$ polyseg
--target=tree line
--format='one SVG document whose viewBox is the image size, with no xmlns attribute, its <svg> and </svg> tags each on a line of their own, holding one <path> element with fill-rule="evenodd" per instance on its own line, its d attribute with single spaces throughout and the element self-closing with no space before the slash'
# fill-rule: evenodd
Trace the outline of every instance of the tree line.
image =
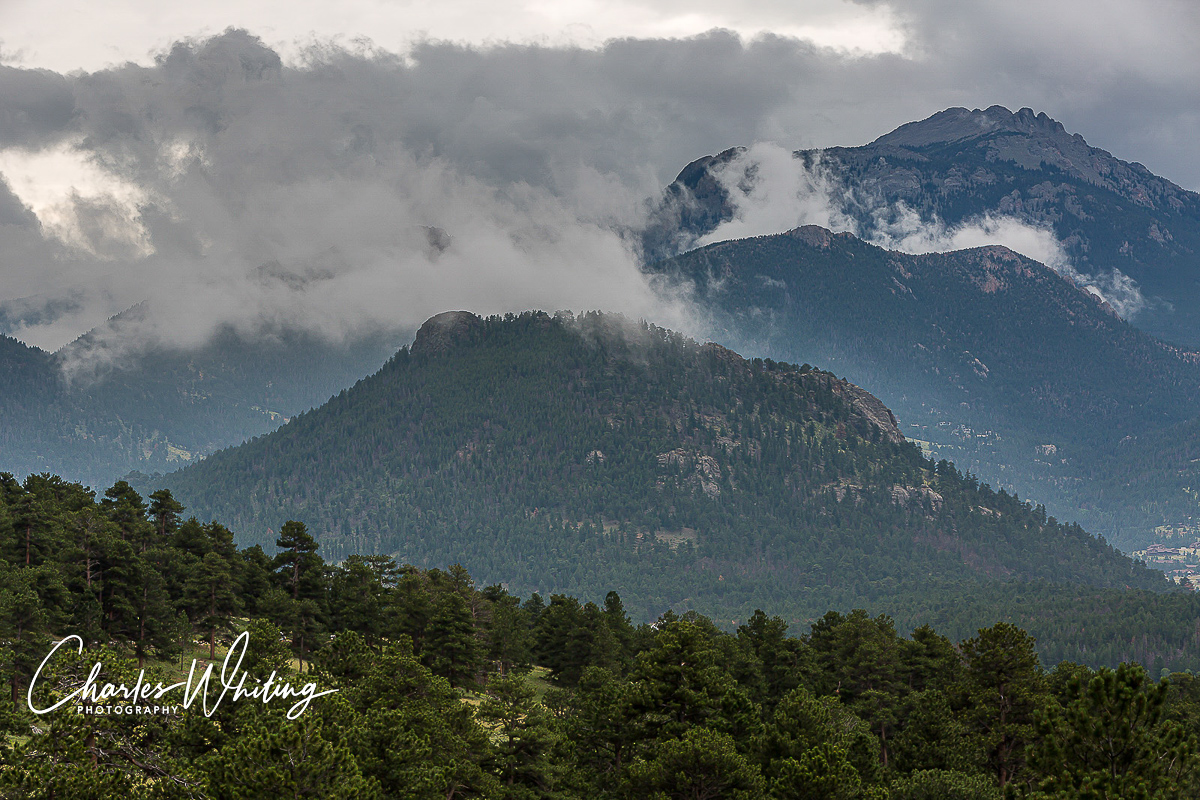
<svg viewBox="0 0 1200 800">
<path fill-rule="evenodd" d="M 926 625 L 904 633 L 889 616 L 830 611 L 803 629 L 757 609 L 730 632 L 694 611 L 636 624 L 615 591 L 594 602 L 563 594 L 516 596 L 502 585 L 479 586 L 462 566 L 422 569 L 382 556 L 352 556 L 328 565 L 303 523 L 288 521 L 276 533 L 274 554 L 234 545 L 228 528 L 192 519 L 168 491 L 145 498 L 121 482 L 96 499 L 89 490 L 47 475 L 20 484 L 0 478 L 0 665 L 13 702 L 0 704 L 0 797 L 258 798 L 262 797 L 549 798 L 806 798 L 1195 797 L 1198 788 L 1196 746 L 1200 728 L 1200 683 L 1188 672 L 1154 676 L 1129 663 L 1094 669 L 1068 661 L 1044 669 L 1031 636 L 1015 624 L 999 621 L 956 642 Z M 54 714 L 34 719 L 24 702 L 30 679 L 53 642 L 69 632 L 88 643 L 81 658 L 56 660 L 34 693 L 42 706 L 82 685 L 91 661 L 103 661 L 106 680 L 132 682 L 140 668 L 153 680 L 180 676 L 179 659 L 189 653 L 216 660 L 241 630 L 251 637 L 245 669 L 260 675 L 276 669 L 338 690 L 292 721 L 278 708 L 248 702 L 222 704 L 210 718 L 192 711 L 146 716 Z"/>
</svg>

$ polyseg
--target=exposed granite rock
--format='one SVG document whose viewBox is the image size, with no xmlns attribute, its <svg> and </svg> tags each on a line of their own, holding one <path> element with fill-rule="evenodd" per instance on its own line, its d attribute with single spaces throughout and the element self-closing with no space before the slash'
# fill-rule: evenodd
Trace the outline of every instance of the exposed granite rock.
<svg viewBox="0 0 1200 800">
<path fill-rule="evenodd" d="M 434 355 L 445 352 L 458 345 L 472 342 L 483 329 L 484 323 L 480 317 L 467 311 L 449 311 L 435 315 L 422 324 L 416 335 L 411 351 L 415 354 Z"/>
<path fill-rule="evenodd" d="M 899 428 L 895 416 L 876 396 L 858 386 L 845 380 L 836 380 L 832 386 L 835 393 L 850 403 L 852 408 L 879 428 L 888 439 L 897 443 L 905 440 Z"/>
<path fill-rule="evenodd" d="M 814 248 L 829 249 L 835 234 L 823 227 L 812 225 L 805 225 L 789 231 L 785 234 Z"/>
</svg>

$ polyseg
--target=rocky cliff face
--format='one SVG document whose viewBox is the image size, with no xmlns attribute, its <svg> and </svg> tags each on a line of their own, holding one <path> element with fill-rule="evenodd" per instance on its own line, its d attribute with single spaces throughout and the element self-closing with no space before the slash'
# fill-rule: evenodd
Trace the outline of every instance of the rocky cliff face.
<svg viewBox="0 0 1200 800">
<path fill-rule="evenodd" d="M 457 344 L 468 342 L 483 330 L 483 320 L 478 316 L 468 311 L 449 311 L 435 315 L 422 324 L 417 333 L 411 351 L 415 354 L 434 355 L 448 351 Z"/>
<path fill-rule="evenodd" d="M 898 443 L 904 440 L 894 415 L 879 399 L 869 392 L 848 381 L 842 380 L 834 385 L 834 393 L 846 399 L 854 410 L 871 422 L 890 440 Z"/>
</svg>

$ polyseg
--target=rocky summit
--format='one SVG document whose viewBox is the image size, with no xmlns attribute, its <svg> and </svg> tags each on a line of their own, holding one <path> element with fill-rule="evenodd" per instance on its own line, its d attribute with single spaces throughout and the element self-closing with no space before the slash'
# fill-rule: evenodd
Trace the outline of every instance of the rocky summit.
<svg viewBox="0 0 1200 800">
<path fill-rule="evenodd" d="M 1100 291 L 1124 298 L 1122 313 L 1148 332 L 1179 344 L 1200 345 L 1200 196 L 1148 171 L 1142 164 L 1124 161 L 1084 140 L 1044 113 L 993 106 L 986 109 L 951 108 L 920 121 L 908 123 L 866 145 L 797 151 L 793 157 L 818 177 L 836 214 L 860 237 L 870 240 L 894 239 L 900 226 L 911 233 L 913 216 L 932 230 L 946 230 L 983 220 L 1008 219 L 1053 233 L 1073 271 L 1092 277 Z M 752 164 L 732 179 L 725 171 L 745 150 L 737 147 L 690 163 L 668 189 L 644 236 L 644 247 L 651 262 L 687 249 L 737 214 L 739 192 L 752 190 L 758 177 Z"/>
</svg>

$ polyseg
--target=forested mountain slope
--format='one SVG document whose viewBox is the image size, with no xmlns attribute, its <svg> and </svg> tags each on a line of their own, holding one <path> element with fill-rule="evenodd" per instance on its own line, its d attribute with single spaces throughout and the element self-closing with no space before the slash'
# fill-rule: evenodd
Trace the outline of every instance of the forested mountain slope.
<svg viewBox="0 0 1200 800">
<path fill-rule="evenodd" d="M 434 317 L 380 372 L 268 436 L 210 457 L 163 480 L 192 512 L 225 520 L 246 543 L 273 540 L 272 529 L 289 516 L 307 524 L 332 560 L 357 552 L 380 552 L 423 567 L 458 560 L 485 581 L 505 581 L 516 591 L 620 592 L 639 617 L 653 617 L 668 607 L 697 609 L 739 619 L 769 599 L 798 618 L 853 604 L 884 601 L 919 616 L 930 602 L 967 591 L 999 599 L 994 582 L 1031 581 L 1098 587 L 1166 588 L 1165 581 L 1074 526 L 1062 525 L 1004 493 L 995 492 L 943 462 L 936 467 L 900 436 L 890 412 L 872 396 L 829 373 L 767 361 L 747 361 L 723 348 L 607 315 L 553 316 L 537 313 L 486 320 L 458 311 Z"/>
<path fill-rule="evenodd" d="M 952 108 L 901 127 L 864 146 L 798 151 L 794 155 L 825 184 L 838 212 L 853 222 L 857 234 L 869 239 L 889 229 L 906 210 L 916 212 L 925 223 L 953 226 L 986 216 L 1009 217 L 1052 231 L 1079 272 L 1110 277 L 1114 269 L 1137 282 L 1148 303 L 1135 317 L 1139 327 L 1179 344 L 1200 345 L 1200 196 L 1152 173 L 1140 164 L 1123 161 L 1067 132 L 1059 122 L 1025 108 L 1015 113 L 995 105 L 987 110 Z M 749 189 L 756 179 L 751 173 L 736 181 L 718 180 L 717 175 L 741 150 L 736 148 L 719 155 L 701 158 L 686 167 L 668 189 L 644 240 L 651 260 L 675 254 L 734 215 L 736 203 L 727 186 Z"/>
<path fill-rule="evenodd" d="M 52 355 L 0 334 L 0 470 L 20 475 L 49 472 L 96 486 L 106 486 L 133 470 L 149 473 L 169 471 L 209 453 L 274 429 L 288 418 L 317 405 L 377 367 L 395 350 L 400 334 L 377 334 L 343 345 L 295 334 L 258 337 L 253 342 L 226 330 L 202 347 L 190 350 L 157 347 L 115 357 L 96 344 L 100 340 L 92 332 Z"/>
<path fill-rule="evenodd" d="M 121 481 L 100 496 L 50 475 L 18 481 L 0 473 L 0 687 L 0 796 L 7 798 L 319 798 L 437 800 L 451 797 L 615 800 L 646 797 L 859 800 L 999 800 L 1003 797 L 1075 798 L 1083 785 L 1099 797 L 1192 800 L 1200 791 L 1197 595 L 1075 589 L 1072 624 L 1050 629 L 1041 616 L 1028 631 L 986 608 L 987 624 L 954 639 L 927 625 L 909 628 L 884 615 L 830 612 L 802 625 L 757 610 L 732 626 L 689 611 L 635 624 L 620 595 L 610 590 L 597 602 L 560 594 L 520 597 L 497 585 L 482 586 L 460 565 L 422 570 L 382 556 L 353 556 L 329 565 L 302 523 L 283 523 L 272 559 L 259 547 L 238 548 L 220 522 L 201 524 L 164 490 L 144 499 Z"/>
<path fill-rule="evenodd" d="M 1200 354 L 1165 344 L 1124 322 L 1102 301 L 1045 266 L 999 246 L 921 256 L 884 250 L 847 235 L 807 226 L 788 233 L 710 245 L 656 265 L 659 271 L 694 284 L 699 302 L 709 310 L 718 339 L 764 356 L 823 365 L 876 392 L 898 415 L 907 436 L 935 444 L 935 451 L 992 482 L 1044 502 L 1054 513 L 1106 534 L 1121 546 L 1143 545 L 1156 525 L 1186 521 L 1198 514 L 1194 497 L 1165 471 L 1135 456 L 1128 443 L 1193 419 L 1200 404 Z M 1147 486 L 1159 487 L 1152 504 L 1145 503 Z"/>
</svg>

